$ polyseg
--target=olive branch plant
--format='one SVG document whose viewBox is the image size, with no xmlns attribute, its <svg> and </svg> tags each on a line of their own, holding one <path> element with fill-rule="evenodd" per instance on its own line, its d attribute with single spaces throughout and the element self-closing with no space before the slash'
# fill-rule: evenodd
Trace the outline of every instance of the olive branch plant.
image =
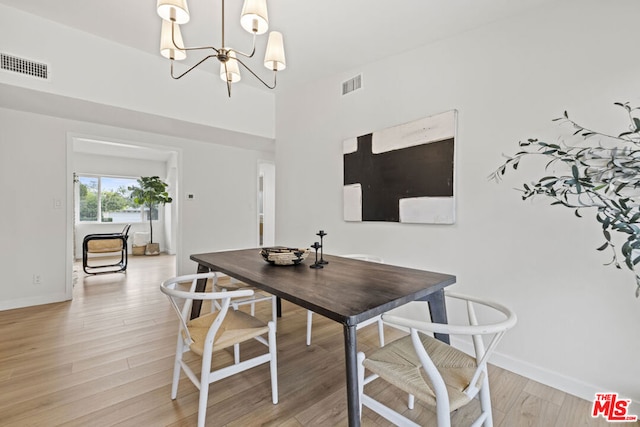
<svg viewBox="0 0 640 427">
<path fill-rule="evenodd" d="M 526 200 L 541 195 L 552 199 L 551 205 L 559 205 L 573 209 L 576 217 L 582 217 L 581 211 L 588 208 L 596 209 L 596 219 L 602 227 L 604 242 L 597 251 L 611 250 L 612 260 L 604 265 L 613 265 L 620 270 L 622 263 L 635 274 L 636 282 L 635 296 L 640 298 L 640 274 L 635 270 L 640 261 L 640 121 L 638 114 L 640 107 L 618 102 L 614 104 L 625 110 L 629 120 L 629 127 L 618 135 L 611 135 L 587 128 L 570 119 L 567 112 L 552 121 L 569 124 L 573 131 L 571 136 L 560 137 L 559 143 L 548 143 L 535 138 L 519 142 L 521 150 L 512 156 L 506 156 L 506 161 L 489 177 L 499 183 L 509 168 L 516 170 L 524 157 L 539 156 L 546 158 L 545 175 L 534 182 L 522 185 L 522 199 Z M 612 239 L 612 231 L 626 237 L 619 249 Z M 576 143 L 567 143 L 567 139 L 579 139 Z"/>
</svg>

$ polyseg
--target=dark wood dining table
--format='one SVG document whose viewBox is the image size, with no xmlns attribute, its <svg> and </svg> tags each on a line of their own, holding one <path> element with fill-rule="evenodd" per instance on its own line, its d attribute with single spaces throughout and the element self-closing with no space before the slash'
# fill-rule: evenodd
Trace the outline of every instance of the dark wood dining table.
<svg viewBox="0 0 640 427">
<path fill-rule="evenodd" d="M 216 271 L 221 272 L 342 324 L 344 333 L 348 418 L 349 426 L 359 426 L 359 399 L 357 379 L 357 353 L 356 324 L 412 301 L 425 300 L 429 302 L 431 321 L 445 323 L 447 319 L 444 297 L 444 288 L 456 282 L 456 277 L 452 275 L 386 264 L 375 263 L 343 257 L 324 254 L 323 259 L 329 262 L 320 269 L 309 268 L 314 261 L 312 253 L 307 260 L 297 265 L 277 266 L 265 262 L 260 253 L 260 248 L 194 254 L 189 257 L 198 264 L 198 272 Z M 204 291 L 205 282 L 197 284 L 197 290 Z M 194 316 L 200 311 L 194 300 Z M 440 335 L 439 339 L 448 342 L 448 336 Z"/>
</svg>

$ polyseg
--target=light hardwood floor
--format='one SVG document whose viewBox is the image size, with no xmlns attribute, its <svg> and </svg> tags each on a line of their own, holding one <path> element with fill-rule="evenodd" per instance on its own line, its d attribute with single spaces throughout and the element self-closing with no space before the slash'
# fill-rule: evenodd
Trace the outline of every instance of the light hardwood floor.
<svg viewBox="0 0 640 427">
<path fill-rule="evenodd" d="M 87 277 L 79 270 L 73 301 L 0 312 L 0 426 L 185 426 L 196 425 L 198 391 L 187 379 L 181 381 L 177 400 L 172 401 L 169 396 L 177 327 L 177 321 L 158 285 L 161 281 L 174 275 L 174 256 L 130 257 L 129 272 Z M 347 426 L 342 326 L 320 316 L 314 316 L 313 344 L 308 348 L 305 344 L 306 310 L 284 301 L 283 314 L 278 325 L 279 404 L 271 404 L 268 367 L 264 365 L 211 385 L 206 425 L 215 426 Z M 491 367 L 490 375 L 495 426 L 553 426 L 560 427 L 608 425 L 601 419 L 590 418 L 590 402 L 576 398 L 497 367 Z M 399 410 L 405 407 L 405 397 L 391 388 L 373 383 L 368 390 Z M 367 327 L 358 332 L 359 348 L 366 351 L 377 346 L 377 327 Z M 404 412 L 422 425 L 435 425 L 435 415 L 416 401 L 416 409 Z M 453 426 L 468 425 L 469 418 L 479 410 L 476 401 L 453 415 Z M 365 408 L 363 415 L 363 426 L 387 426 L 387 422 Z M 268 303 L 259 305 L 258 317 L 269 318 Z M 391 328 L 386 328 L 387 342 L 402 333 Z"/>
</svg>

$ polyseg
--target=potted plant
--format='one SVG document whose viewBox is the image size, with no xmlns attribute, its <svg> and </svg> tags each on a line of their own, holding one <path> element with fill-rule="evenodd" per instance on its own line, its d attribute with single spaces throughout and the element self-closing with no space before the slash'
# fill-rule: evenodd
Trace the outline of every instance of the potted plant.
<svg viewBox="0 0 640 427">
<path fill-rule="evenodd" d="M 131 198 L 136 205 L 146 207 L 148 211 L 150 234 L 150 238 L 145 251 L 146 255 L 159 255 L 159 244 L 153 242 L 153 228 L 152 230 L 153 209 L 162 204 L 171 203 L 172 199 L 166 191 L 168 185 L 157 176 L 151 177 L 142 177 L 137 180 L 139 185 L 129 187 L 131 194 Z"/>
<path fill-rule="evenodd" d="M 640 297 L 640 271 L 636 271 L 640 257 L 640 108 L 631 106 L 627 103 L 614 103 L 624 110 L 628 118 L 628 126 L 618 134 L 609 134 L 590 129 L 570 119 L 566 111 L 562 117 L 554 120 L 569 124 L 571 132 L 558 142 L 546 142 L 533 138 L 519 143 L 520 151 L 508 159 L 490 176 L 498 182 L 509 168 L 516 169 L 522 159 L 535 156 L 544 158 L 546 166 L 542 177 L 529 184 L 523 184 L 521 199 L 525 200 L 538 196 L 548 197 L 554 205 L 564 206 L 574 210 L 576 216 L 581 217 L 582 210 L 591 209 L 595 211 L 595 219 L 601 225 L 604 241 L 597 251 L 611 250 L 612 257 L 611 264 L 618 268 L 624 265 L 636 275 L 636 297 Z M 619 252 L 612 231 L 622 237 Z"/>
</svg>

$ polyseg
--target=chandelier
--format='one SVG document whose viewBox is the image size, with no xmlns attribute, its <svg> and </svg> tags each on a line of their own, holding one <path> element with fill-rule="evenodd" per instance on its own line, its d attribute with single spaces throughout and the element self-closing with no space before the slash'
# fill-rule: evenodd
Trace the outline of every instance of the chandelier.
<svg viewBox="0 0 640 427">
<path fill-rule="evenodd" d="M 285 69 L 286 65 L 282 33 L 275 31 L 270 31 L 264 59 L 264 64 L 266 68 L 273 71 L 273 84 L 268 84 L 238 57 L 252 58 L 255 53 L 256 36 L 263 34 L 268 30 L 268 18 L 266 0 L 244 0 L 240 21 L 241 27 L 254 36 L 250 53 L 245 53 L 227 46 L 225 42 L 225 1 L 222 0 L 221 27 L 222 38 L 220 47 L 209 46 L 185 47 L 183 41 L 179 25 L 189 22 L 190 16 L 186 0 L 157 0 L 157 12 L 163 20 L 162 24 L 160 54 L 171 61 L 171 77 L 176 80 L 181 78 L 210 58 L 217 58 L 220 63 L 220 78 L 226 82 L 228 95 L 231 96 L 231 84 L 241 80 L 239 64 L 248 71 L 268 88 L 273 90 L 276 86 L 276 77 L 277 71 Z M 207 51 L 211 52 L 185 71 L 178 75 L 174 74 L 174 61 L 185 60 L 188 51 Z"/>
</svg>

